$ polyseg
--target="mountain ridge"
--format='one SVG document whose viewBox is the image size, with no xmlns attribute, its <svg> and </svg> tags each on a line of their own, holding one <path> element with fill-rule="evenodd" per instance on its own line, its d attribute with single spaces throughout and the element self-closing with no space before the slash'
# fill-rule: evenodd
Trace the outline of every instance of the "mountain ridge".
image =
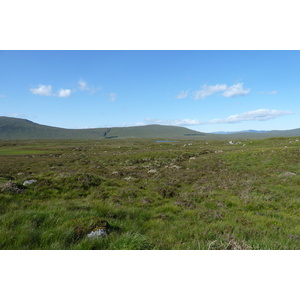
<svg viewBox="0 0 300 300">
<path fill-rule="evenodd" d="M 38 124 L 26 119 L 6 117 L 0 117 L 0 140 L 37 139 L 81 139 L 85 140 L 94 139 L 130 138 L 188 138 L 192 136 L 204 136 L 205 134 L 200 132 L 188 129 L 183 127 L 162 125 L 150 125 L 140 126 L 122 127 L 100 128 L 78 129 L 68 129 Z"/>
<path fill-rule="evenodd" d="M 101 128 L 75 129 L 68 129 L 44 125 L 39 124 L 29 120 L 25 119 L 0 116 L 0 140 L 53 139 L 69 139 L 94 140 L 105 139 L 128 138 L 138 138 L 181 139 L 227 140 L 228 139 L 258 139 L 276 137 L 289 137 L 300 136 L 300 128 L 288 130 L 256 131 L 252 130 L 228 133 L 205 133 L 178 126 L 158 125 L 156 124 L 140 126 Z"/>
</svg>

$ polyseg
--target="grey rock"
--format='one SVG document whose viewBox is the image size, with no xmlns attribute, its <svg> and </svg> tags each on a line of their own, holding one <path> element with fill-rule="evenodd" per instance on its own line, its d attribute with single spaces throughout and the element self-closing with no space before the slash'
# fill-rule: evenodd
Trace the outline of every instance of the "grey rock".
<svg viewBox="0 0 300 300">
<path fill-rule="evenodd" d="M 300 237 L 297 235 L 289 235 L 289 238 L 292 239 L 299 239 Z"/>
<path fill-rule="evenodd" d="M 14 182 L 10 181 L 7 182 L 0 185 L 0 187 L 1 191 L 7 193 L 23 193 L 24 186 L 23 188 L 22 185 L 20 185 Z"/>
<path fill-rule="evenodd" d="M 87 236 L 87 237 L 92 239 L 95 238 L 100 238 L 98 237 L 102 238 L 107 236 L 108 234 L 108 230 L 105 228 L 99 228 L 101 229 L 97 229 L 90 232 Z"/>
<path fill-rule="evenodd" d="M 292 172 L 288 172 L 290 171 L 283 173 L 278 176 L 281 177 L 290 177 L 298 175 L 297 174 Z"/>
<path fill-rule="evenodd" d="M 27 186 L 37 182 L 37 180 L 32 179 L 30 180 L 25 180 L 23 183 L 24 186 Z"/>
</svg>

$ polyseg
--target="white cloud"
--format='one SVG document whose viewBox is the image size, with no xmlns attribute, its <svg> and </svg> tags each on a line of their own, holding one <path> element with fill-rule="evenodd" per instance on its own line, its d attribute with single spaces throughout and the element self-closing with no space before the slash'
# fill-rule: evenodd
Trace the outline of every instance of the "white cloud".
<svg viewBox="0 0 300 300">
<path fill-rule="evenodd" d="M 4 116 L 18 118 L 27 118 L 27 115 L 18 113 L 11 113 L 9 114 L 4 114 Z"/>
<path fill-rule="evenodd" d="M 73 92 L 69 89 L 60 89 L 58 92 L 58 97 L 67 98 L 65 97 L 70 97 L 72 93 Z"/>
<path fill-rule="evenodd" d="M 259 92 L 259 94 L 266 94 L 273 95 L 278 94 L 278 91 L 276 90 L 274 90 L 270 92 Z"/>
<path fill-rule="evenodd" d="M 31 93 L 36 95 L 43 96 L 61 97 L 62 98 L 70 97 L 72 93 L 72 90 L 70 89 L 60 89 L 57 93 L 53 93 L 51 85 L 40 85 L 36 88 L 32 88 L 30 89 Z"/>
<path fill-rule="evenodd" d="M 79 80 L 78 85 L 79 90 L 85 91 L 88 90 L 87 83 L 83 80 Z"/>
<path fill-rule="evenodd" d="M 208 123 L 212 124 L 223 123 L 236 123 L 244 121 L 264 121 L 268 120 L 273 119 L 280 116 L 292 114 L 292 112 L 290 111 L 284 111 L 265 109 L 258 109 L 260 110 L 246 112 L 241 114 L 233 115 L 232 115 L 225 119 L 214 119 L 208 122 Z"/>
<path fill-rule="evenodd" d="M 110 93 L 109 96 L 109 101 L 112 102 L 116 101 L 117 97 L 117 94 L 115 93 Z"/>
<path fill-rule="evenodd" d="M 101 88 L 99 87 L 89 86 L 86 81 L 85 81 L 81 79 L 81 80 L 78 81 L 78 89 L 82 91 L 86 91 L 91 93 L 95 93 L 99 90 L 101 90 Z"/>
<path fill-rule="evenodd" d="M 31 88 L 30 90 L 32 94 L 43 96 L 52 96 L 52 86 L 50 85 L 40 85 L 36 88 Z"/>
<path fill-rule="evenodd" d="M 212 95 L 221 91 L 225 91 L 227 89 L 227 85 L 223 84 L 219 84 L 211 86 L 207 85 L 203 85 L 201 88 L 201 90 L 196 91 L 195 94 L 194 99 L 196 100 L 200 98 L 200 99 L 204 99 L 208 96 Z"/>
<path fill-rule="evenodd" d="M 185 126 L 200 125 L 203 123 L 198 120 L 194 119 L 176 119 L 178 120 L 169 121 L 165 121 L 169 124 L 167 125 Z"/>
<path fill-rule="evenodd" d="M 185 91 L 181 91 L 176 97 L 178 99 L 183 99 L 187 97 L 189 92 L 189 90 Z"/>
<path fill-rule="evenodd" d="M 233 85 L 227 88 L 222 94 L 224 97 L 231 98 L 237 96 L 242 96 L 246 95 L 250 93 L 250 89 L 244 90 L 243 87 L 243 83 L 240 83 Z"/>
<path fill-rule="evenodd" d="M 220 94 L 226 98 L 230 98 L 232 97 L 246 95 L 250 93 L 250 89 L 245 90 L 244 88 L 243 90 L 243 83 L 237 83 L 237 84 L 230 86 L 225 85 L 227 84 L 219 84 L 210 86 L 208 85 L 203 85 L 200 90 L 196 91 L 195 94 L 194 99 L 196 100 L 200 99 L 204 99 L 209 96 L 217 93 L 224 92 Z"/>
<path fill-rule="evenodd" d="M 149 118 L 147 119 L 146 119 L 142 122 L 138 122 L 134 124 L 134 126 L 151 125 L 151 124 L 162 125 L 183 126 L 188 126 L 199 125 L 204 124 L 198 120 L 194 119 L 184 119 L 166 120 L 162 120 Z"/>
</svg>

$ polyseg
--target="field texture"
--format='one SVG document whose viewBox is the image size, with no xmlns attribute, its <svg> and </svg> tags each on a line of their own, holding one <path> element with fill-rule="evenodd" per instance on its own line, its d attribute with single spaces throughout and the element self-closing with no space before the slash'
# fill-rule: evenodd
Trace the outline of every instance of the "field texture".
<svg viewBox="0 0 300 300">
<path fill-rule="evenodd" d="M 0 249 L 225 249 L 300 249 L 300 143 L 297 137 L 260 140 L 220 141 L 182 141 L 158 143 L 154 140 L 46 141 L 0 141 Z M 90 232 L 96 231 L 105 228 L 107 236 L 89 237 Z"/>
</svg>

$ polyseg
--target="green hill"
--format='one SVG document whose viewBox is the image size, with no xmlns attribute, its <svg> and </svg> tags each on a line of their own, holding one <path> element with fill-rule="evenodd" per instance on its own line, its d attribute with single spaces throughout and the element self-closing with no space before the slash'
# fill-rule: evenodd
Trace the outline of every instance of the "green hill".
<svg viewBox="0 0 300 300">
<path fill-rule="evenodd" d="M 300 136 L 300 128 L 296 129 L 288 130 L 277 130 L 262 132 L 240 132 L 228 134 L 223 134 L 224 138 L 227 139 L 235 139 L 233 140 L 240 139 L 262 139 L 276 137 L 293 137 Z M 222 138 L 218 133 L 218 135 L 221 140 Z"/>
<path fill-rule="evenodd" d="M 188 129 L 184 127 L 159 125 L 153 125 L 126 127 L 101 128 L 87 129 L 67 129 L 49 126 L 41 125 L 25 119 L 5 117 L 0 117 L 0 140 L 15 140 L 38 139 L 66 139 L 89 140 L 127 138 L 142 138 L 165 139 L 171 140 L 178 139 L 191 139 L 214 140 L 222 140 L 253 139 L 259 139 L 275 137 L 291 137 L 300 136 L 300 128 L 291 130 L 278 131 L 280 130 L 261 132 L 242 132 L 227 134 L 220 134 L 204 133 Z"/>
<path fill-rule="evenodd" d="M 127 127 L 101 128 L 89 129 L 66 129 L 48 126 L 37 124 L 28 120 L 16 118 L 0 117 L 0 140 L 39 139 L 70 139 L 93 140 L 100 139 L 123 138 L 147 138 L 170 139 L 181 139 L 195 137 L 205 137 L 206 134 L 188 129 L 183 127 L 172 126 L 154 125 Z"/>
</svg>

